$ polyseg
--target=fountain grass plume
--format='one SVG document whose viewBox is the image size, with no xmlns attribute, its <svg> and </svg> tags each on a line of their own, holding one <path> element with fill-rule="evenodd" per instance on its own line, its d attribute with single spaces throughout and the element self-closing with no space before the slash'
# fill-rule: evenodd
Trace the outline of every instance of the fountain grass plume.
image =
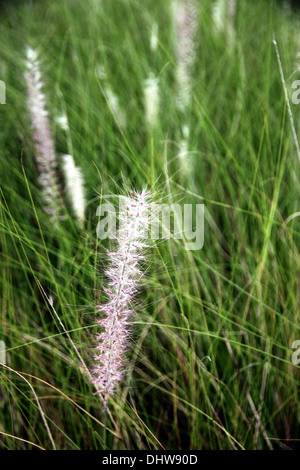
<svg viewBox="0 0 300 470">
<path fill-rule="evenodd" d="M 213 6 L 213 20 L 216 31 L 220 36 L 225 38 L 228 45 L 230 49 L 234 45 L 236 36 L 235 29 L 235 21 L 237 6 L 237 0 L 216 0 Z"/>
<path fill-rule="evenodd" d="M 106 275 L 109 281 L 108 286 L 104 288 L 108 298 L 108 303 L 99 306 L 99 310 L 104 314 L 104 318 L 98 320 L 99 326 L 105 330 L 97 335 L 96 353 L 94 357 L 95 365 L 92 372 L 93 376 L 93 381 L 98 393 L 102 395 L 104 410 L 107 409 L 109 397 L 113 395 L 117 386 L 124 377 L 125 363 L 125 356 L 129 343 L 132 319 L 135 313 L 134 303 L 136 295 L 142 283 L 142 277 L 143 273 L 140 264 L 144 257 L 145 250 L 147 246 L 146 241 L 151 207 L 149 194 L 144 190 L 140 193 L 133 192 L 126 200 L 128 206 L 119 212 L 119 229 L 117 235 L 117 246 L 115 251 L 108 252 L 110 264 L 106 271 Z"/>
<path fill-rule="evenodd" d="M 153 129 L 156 125 L 158 120 L 159 110 L 159 78 L 155 77 L 153 73 L 150 73 L 148 77 L 144 83 L 144 93 L 145 109 L 145 113 L 146 123 L 149 129 Z"/>
<path fill-rule="evenodd" d="M 67 194 L 73 209 L 73 211 L 81 227 L 84 227 L 85 211 L 86 202 L 85 199 L 85 193 L 84 189 L 83 178 L 80 168 L 76 166 L 72 155 L 62 155 L 63 164 L 63 168 L 65 179 Z"/>
<path fill-rule="evenodd" d="M 127 124 L 127 118 L 125 110 L 121 106 L 118 95 L 114 92 L 112 87 L 108 76 L 104 66 L 99 64 L 96 69 L 96 76 L 101 82 L 101 86 L 103 87 L 103 91 L 110 109 L 117 123 L 121 130 L 125 131 Z"/>
<path fill-rule="evenodd" d="M 187 108 L 191 100 L 191 71 L 196 52 L 196 43 L 195 39 L 198 26 L 198 9 L 194 0 L 175 0 L 173 3 L 173 14 L 175 26 L 176 40 L 176 55 L 177 69 L 176 73 L 177 81 L 177 93 L 176 100 L 178 108 L 183 111 Z"/>
<path fill-rule="evenodd" d="M 28 110 L 32 128 L 35 152 L 35 157 L 37 162 L 39 173 L 39 180 L 45 204 L 45 211 L 50 215 L 52 219 L 56 220 L 58 216 L 58 212 L 60 204 L 60 193 L 56 175 L 57 164 L 54 145 L 51 128 L 49 122 L 48 112 L 46 108 L 46 98 L 43 89 L 44 85 L 40 68 L 40 62 L 38 59 L 38 54 L 36 50 L 28 48 L 27 53 L 25 79 L 27 87 L 27 100 Z"/>
</svg>

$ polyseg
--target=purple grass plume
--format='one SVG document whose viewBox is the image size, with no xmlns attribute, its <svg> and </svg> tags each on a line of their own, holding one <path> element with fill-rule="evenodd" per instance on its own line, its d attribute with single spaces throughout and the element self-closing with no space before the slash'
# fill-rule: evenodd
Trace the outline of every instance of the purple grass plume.
<svg viewBox="0 0 300 470">
<path fill-rule="evenodd" d="M 176 55 L 177 69 L 176 73 L 177 81 L 177 95 L 176 99 L 178 108 L 183 111 L 189 106 L 191 99 L 191 70 L 194 62 L 196 51 L 196 44 L 195 39 L 198 26 L 198 9 L 195 0 L 173 0 L 173 14 L 175 26 L 176 40 Z"/>
<path fill-rule="evenodd" d="M 39 182 L 42 190 L 45 206 L 45 211 L 50 215 L 53 220 L 57 220 L 60 201 L 60 193 L 56 175 L 56 170 L 57 164 L 52 133 L 48 118 L 48 112 L 46 109 L 46 98 L 43 92 L 43 81 L 40 69 L 40 64 L 37 51 L 28 47 L 27 53 L 25 79 L 27 86 L 27 92 L 28 98 L 27 102 L 29 115 L 33 132 L 33 136 L 35 151 L 35 155 L 39 172 Z"/>
<path fill-rule="evenodd" d="M 96 352 L 94 359 L 96 364 L 93 369 L 93 381 L 98 393 L 102 395 L 104 410 L 107 410 L 108 400 L 113 394 L 118 384 L 124 376 L 126 350 L 129 344 L 132 319 L 135 313 L 134 304 L 136 294 L 142 282 L 143 273 L 140 264 L 144 257 L 144 253 L 147 246 L 146 241 L 147 237 L 150 211 L 150 195 L 144 191 L 140 193 L 133 193 L 130 198 L 126 198 L 126 209 L 119 212 L 119 229 L 117 235 L 117 250 L 107 253 L 111 263 L 106 271 L 109 282 L 108 286 L 104 289 L 109 299 L 107 303 L 98 307 L 106 316 L 98 321 L 99 326 L 103 327 L 104 331 L 97 336 Z"/>
</svg>

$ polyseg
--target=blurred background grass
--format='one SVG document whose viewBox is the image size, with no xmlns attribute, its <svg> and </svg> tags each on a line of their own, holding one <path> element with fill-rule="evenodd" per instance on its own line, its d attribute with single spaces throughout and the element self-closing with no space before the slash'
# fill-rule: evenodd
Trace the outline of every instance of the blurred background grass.
<svg viewBox="0 0 300 470">
<path fill-rule="evenodd" d="M 0 283 L 0 338 L 6 345 L 6 368 L 0 365 L 0 447 L 4 449 L 51 448 L 50 430 L 57 449 L 233 449 L 296 448 L 299 435 L 299 366 L 292 363 L 292 342 L 299 339 L 299 239 L 300 219 L 296 217 L 286 225 L 284 221 L 299 209 L 299 166 L 272 39 L 275 31 L 288 88 L 299 75 L 297 55 L 300 51 L 299 15 L 289 2 L 263 1 L 238 1 L 234 26 L 236 35 L 232 44 L 215 30 L 212 0 L 199 1 L 199 27 L 197 33 L 197 52 L 192 75 L 192 105 L 187 118 L 190 127 L 189 152 L 192 170 L 188 176 L 180 170 L 177 157 L 184 121 L 174 102 L 176 65 L 169 0 L 44 1 L 12 2 L 2 8 L 0 36 L 0 79 L 6 83 L 6 104 L 0 108 L 0 182 L 1 186 L 0 229 L 1 266 Z M 103 300 L 102 285 L 108 243 L 96 239 L 96 210 L 102 194 L 122 194 L 126 185 L 140 189 L 147 185 L 166 202 L 183 200 L 194 204 L 204 202 L 206 212 L 204 249 L 188 252 L 176 239 L 161 243 L 150 250 L 146 284 L 141 293 L 128 359 L 126 380 L 112 402 L 104 434 L 100 400 L 84 375 L 77 355 L 64 331 L 65 327 L 84 360 L 89 366 L 97 313 L 95 306 Z M 56 231 L 43 211 L 26 106 L 24 64 L 26 47 L 39 48 L 50 114 L 58 154 L 71 152 L 84 175 L 88 201 L 85 231 L 78 228 L 67 205 L 65 218 Z M 150 72 L 160 77 L 160 122 L 151 133 L 145 123 L 143 84 Z M 125 130 L 119 128 L 105 95 L 106 82 L 116 94 L 128 120 Z M 154 55 L 150 48 L 150 38 L 153 21 L 158 23 L 158 49 Z M 65 111 L 70 125 L 69 136 L 58 127 L 55 120 Z M 38 397 L 49 427 L 45 426 L 31 386 Z M 297 132 L 299 107 L 292 105 Z M 54 312 L 42 291 L 53 300 Z M 105 68 L 106 80 L 98 73 Z"/>
</svg>

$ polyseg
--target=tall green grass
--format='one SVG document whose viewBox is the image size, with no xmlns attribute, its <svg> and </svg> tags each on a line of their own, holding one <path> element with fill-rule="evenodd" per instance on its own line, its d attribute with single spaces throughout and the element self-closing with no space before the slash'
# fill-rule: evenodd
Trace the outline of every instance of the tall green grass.
<svg viewBox="0 0 300 470">
<path fill-rule="evenodd" d="M 296 217 L 285 226 L 284 220 L 299 209 L 299 167 L 272 38 L 275 31 L 288 89 L 294 79 L 299 79 L 295 58 L 300 49 L 298 13 L 285 11 L 279 1 L 238 1 L 235 42 L 231 48 L 213 29 L 211 0 L 199 1 L 199 28 L 192 82 L 193 104 L 188 117 L 191 131 L 190 144 L 193 171 L 188 180 L 179 169 L 177 156 L 183 122 L 174 102 L 176 66 L 169 0 L 46 1 L 10 3 L 1 15 L 0 79 L 7 84 L 6 104 L 0 107 L 0 237 L 1 259 L 0 290 L 0 340 L 6 344 L 6 367 L 0 365 L 0 448 L 9 449 L 57 448 L 62 449 L 234 449 L 295 448 L 300 434 L 299 367 L 292 363 L 292 342 L 300 339 L 299 318 L 300 259 L 299 254 L 300 219 Z M 104 433 L 100 400 L 85 375 L 77 351 L 89 368 L 92 362 L 91 352 L 98 313 L 95 306 L 104 300 L 103 288 L 106 250 L 112 242 L 96 239 L 96 209 L 105 194 L 124 194 L 126 186 L 140 189 L 147 185 L 166 202 L 205 203 L 205 240 L 203 250 L 187 251 L 179 240 L 161 241 L 149 251 L 146 285 L 139 295 L 139 310 L 134 327 L 127 374 L 118 394 L 111 400 Z M 26 107 L 24 72 L 25 46 L 39 48 L 58 155 L 71 152 L 85 177 L 88 203 L 85 231 L 79 229 L 69 208 L 56 231 L 43 210 Z M 150 133 L 144 120 L 143 83 L 151 71 L 160 78 L 161 105 L 158 126 Z M 104 66 L 111 86 L 127 115 L 127 129 L 120 130 L 105 95 L 103 83 L 96 73 L 98 65 Z M 159 25 L 159 46 L 155 55 L 151 54 L 149 40 L 153 20 Z M 65 109 L 70 123 L 70 139 L 54 122 Z M 299 134 L 299 109 L 292 104 L 296 128 Z"/>
</svg>

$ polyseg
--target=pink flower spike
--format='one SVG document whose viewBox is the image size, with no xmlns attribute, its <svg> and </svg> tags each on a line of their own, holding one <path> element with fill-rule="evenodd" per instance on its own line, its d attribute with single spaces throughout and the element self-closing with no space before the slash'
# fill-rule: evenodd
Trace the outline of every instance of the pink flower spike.
<svg viewBox="0 0 300 470">
<path fill-rule="evenodd" d="M 96 336 L 97 344 L 95 349 L 97 352 L 94 357 L 95 363 L 92 371 L 93 381 L 98 393 L 102 395 L 104 410 L 107 410 L 109 397 L 114 394 L 117 384 L 123 379 L 125 364 L 125 355 L 130 337 L 130 326 L 134 312 L 133 304 L 142 279 L 142 271 L 138 263 L 144 259 L 144 251 L 147 246 L 145 237 L 146 225 L 149 221 L 150 213 L 150 197 L 144 191 L 139 194 L 133 192 L 131 198 L 131 211 L 125 210 L 119 214 L 120 226 L 117 237 L 118 245 L 116 251 L 107 253 L 111 263 L 106 272 L 109 281 L 108 285 L 104 290 L 109 296 L 109 301 L 105 304 L 100 306 L 100 310 L 105 314 L 105 318 L 97 320 L 99 325 L 106 330 Z"/>
</svg>

